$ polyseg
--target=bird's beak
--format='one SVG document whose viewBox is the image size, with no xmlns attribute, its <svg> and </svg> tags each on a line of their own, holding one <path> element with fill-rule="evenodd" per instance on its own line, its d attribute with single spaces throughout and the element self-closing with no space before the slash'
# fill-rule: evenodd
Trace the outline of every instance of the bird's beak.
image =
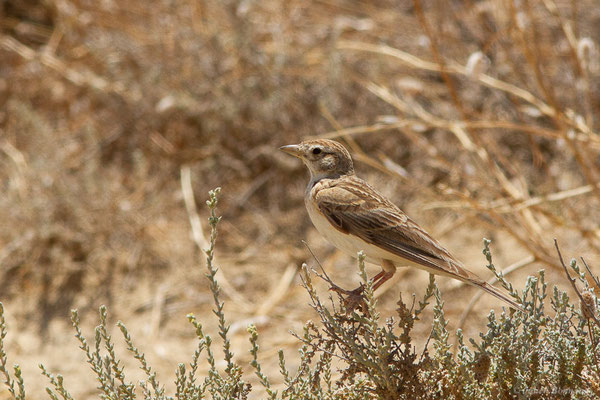
<svg viewBox="0 0 600 400">
<path fill-rule="evenodd" d="M 300 145 L 288 145 L 280 147 L 280 151 L 281 150 L 293 156 L 300 158 L 302 158 L 302 153 Z"/>
</svg>

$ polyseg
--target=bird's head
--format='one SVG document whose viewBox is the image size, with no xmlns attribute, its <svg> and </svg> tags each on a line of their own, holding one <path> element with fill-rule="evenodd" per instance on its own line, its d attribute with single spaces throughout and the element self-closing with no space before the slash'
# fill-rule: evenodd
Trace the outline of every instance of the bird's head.
<svg viewBox="0 0 600 400">
<path fill-rule="evenodd" d="M 345 175 L 350 175 L 354 173 L 353 163 L 350 155 L 346 148 L 338 142 L 326 139 L 318 139 L 304 141 L 296 145 L 281 146 L 280 150 L 299 158 L 303 161 L 310 171 L 312 180 L 317 180 L 323 178 L 336 178 Z"/>
</svg>

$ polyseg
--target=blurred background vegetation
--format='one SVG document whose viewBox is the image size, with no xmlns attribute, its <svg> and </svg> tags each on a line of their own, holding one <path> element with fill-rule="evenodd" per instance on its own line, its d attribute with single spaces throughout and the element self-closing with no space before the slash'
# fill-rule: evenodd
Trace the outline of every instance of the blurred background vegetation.
<svg viewBox="0 0 600 400">
<path fill-rule="evenodd" d="M 206 210 L 201 206 L 209 189 L 222 186 L 220 241 L 216 257 L 238 359 L 250 359 L 245 349 L 247 323 L 258 324 L 265 358 L 277 369 L 277 348 L 296 348 L 299 344 L 286 331 L 299 328 L 312 315 L 308 298 L 298 284 L 297 271 L 301 262 L 315 263 L 300 241 L 305 238 L 337 282 L 352 288 L 358 280 L 354 262 L 338 254 L 313 230 L 303 207 L 302 194 L 307 180 L 305 168 L 276 149 L 310 136 L 338 138 L 350 148 L 360 174 L 381 189 L 474 270 L 484 276 L 481 237 L 494 238 L 496 265 L 517 270 L 509 279 L 522 288 L 527 275 L 546 267 L 549 281 L 562 279 L 551 239 L 558 237 L 564 253 L 583 255 L 597 275 L 600 262 L 600 137 L 598 127 L 600 103 L 600 9 L 594 0 L 370 1 L 330 0 L 319 1 L 105 0 L 2 0 L 0 8 L 0 293 L 13 334 L 8 340 L 36 394 L 44 388 L 36 374 L 37 361 L 81 380 L 78 396 L 94 393 L 93 377 L 80 367 L 81 356 L 74 348 L 68 318 L 70 309 L 78 307 L 83 323 L 93 324 L 98 305 L 107 304 L 112 318 L 125 320 L 155 366 L 171 366 L 195 346 L 184 315 L 210 313 L 211 300 L 199 247 L 206 245 Z M 423 293 L 428 276 L 407 270 L 380 299 L 380 308 L 393 311 L 399 291 Z M 484 330 L 486 312 L 473 313 L 464 329 L 467 336 Z M 450 328 L 457 327 L 466 302 L 446 302 Z M 440 287 L 448 298 L 476 293 L 443 279 Z M 499 306 L 485 295 L 475 308 L 483 310 Z M 424 323 L 417 340 L 423 344 L 431 327 Z"/>
</svg>

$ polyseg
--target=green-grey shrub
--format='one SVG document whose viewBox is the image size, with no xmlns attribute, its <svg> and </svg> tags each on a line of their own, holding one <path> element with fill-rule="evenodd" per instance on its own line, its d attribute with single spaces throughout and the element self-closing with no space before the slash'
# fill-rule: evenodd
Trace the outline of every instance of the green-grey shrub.
<svg viewBox="0 0 600 400">
<path fill-rule="evenodd" d="M 543 270 L 529 280 L 519 294 L 494 267 L 487 239 L 483 251 L 491 269 L 504 287 L 525 306 L 526 312 L 504 311 L 499 315 L 492 311 L 488 317 L 487 331 L 465 344 L 463 332 L 457 331 L 457 350 L 453 354 L 441 297 L 432 275 L 423 299 L 409 307 L 399 298 L 395 317 L 382 321 L 373 296 L 372 281 L 368 280 L 364 268 L 364 255 L 359 254 L 359 270 L 364 282 L 364 307 L 360 310 L 348 310 L 342 301 L 320 299 L 313 285 L 313 274 L 303 265 L 303 282 L 320 323 L 306 322 L 302 335 L 294 334 L 301 342 L 299 367 L 293 372 L 288 369 L 283 353 L 279 352 L 280 373 L 283 379 L 283 387 L 275 389 L 260 363 L 257 328 L 251 324 L 248 329 L 252 359 L 250 363 L 269 399 L 479 399 L 544 399 L 551 398 L 600 399 L 600 327 L 596 322 L 595 311 L 600 305 L 589 284 L 586 275 L 574 259 L 570 264 L 589 304 L 584 313 L 571 302 L 566 293 L 555 286 L 549 298 Z M 113 340 L 107 329 L 107 308 L 100 306 L 100 323 L 96 329 L 93 344 L 89 344 L 81 330 L 77 310 L 72 311 L 72 320 L 77 340 L 98 383 L 98 396 L 103 399 L 226 399 L 245 399 L 254 388 L 242 379 L 243 366 L 235 362 L 228 335 L 229 328 L 224 313 L 213 259 L 219 218 L 216 214 L 219 189 L 209 192 L 210 247 L 205 250 L 207 258 L 207 275 L 214 300 L 214 309 L 223 346 L 224 371 L 218 369 L 211 337 L 204 333 L 202 325 L 192 314 L 187 316 L 197 335 L 198 345 L 188 364 L 181 363 L 176 366 L 176 392 L 169 395 L 122 322 L 118 324 L 131 356 L 137 360 L 146 377 L 137 385 L 127 380 L 123 364 L 114 350 Z M 0 371 L 11 398 L 25 400 L 25 384 L 18 364 L 10 370 L 4 345 L 7 329 L 3 307 L 0 302 Z M 427 345 L 420 356 L 411 340 L 412 327 L 433 298 L 432 353 Z M 42 374 L 50 381 L 46 391 L 51 399 L 72 399 L 60 374 L 54 375 L 41 365 Z M 199 376 L 198 367 L 203 357 L 209 366 L 207 376 Z M 333 359 L 339 371 L 334 380 Z"/>
</svg>

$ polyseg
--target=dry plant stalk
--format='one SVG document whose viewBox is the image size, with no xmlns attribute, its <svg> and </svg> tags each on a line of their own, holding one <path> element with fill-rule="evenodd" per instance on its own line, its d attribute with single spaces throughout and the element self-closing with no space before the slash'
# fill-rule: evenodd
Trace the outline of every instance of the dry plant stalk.
<svg viewBox="0 0 600 400">
<path fill-rule="evenodd" d="M 531 69 L 523 72 L 525 81 L 511 82 L 511 75 L 499 79 L 500 72 L 493 70 L 474 73 L 471 68 L 443 54 L 444 36 L 431 27 L 436 11 L 424 11 L 419 0 L 414 0 L 416 14 L 428 42 L 434 62 L 388 45 L 342 40 L 337 45 L 342 52 L 368 53 L 387 57 L 411 71 L 436 73 L 440 75 L 446 87 L 456 119 L 442 116 L 422 105 L 410 96 L 353 71 L 354 79 L 377 97 L 396 109 L 398 115 L 395 121 L 355 127 L 341 127 L 322 136 L 329 138 L 381 134 L 385 131 L 397 132 L 410 138 L 415 135 L 427 144 L 428 152 L 442 165 L 451 170 L 453 161 L 444 150 L 414 129 L 418 126 L 452 133 L 459 145 L 458 150 L 470 160 L 476 172 L 468 175 L 458 169 L 462 179 L 471 183 L 458 190 L 442 185 L 438 186 L 436 196 L 453 197 L 455 201 L 434 202 L 436 208 L 460 207 L 482 216 L 507 232 L 538 261 L 559 269 L 561 265 L 551 255 L 551 245 L 546 233 L 549 229 L 557 229 L 585 242 L 591 251 L 600 252 L 600 227 L 598 220 L 592 221 L 589 214 L 600 201 L 600 179 L 597 162 L 600 152 L 600 136 L 592 118 L 582 116 L 589 107 L 589 95 L 581 113 L 576 112 L 578 104 L 566 105 L 554 88 L 554 76 L 543 70 L 549 64 L 573 69 L 573 74 L 589 83 L 590 73 L 584 74 L 583 65 L 587 63 L 576 50 L 579 39 L 573 29 L 575 22 L 563 15 L 552 0 L 546 0 L 539 8 L 523 3 L 517 6 L 514 2 L 499 3 L 497 13 L 507 18 L 491 21 L 506 30 L 514 40 L 503 42 L 498 51 L 491 47 L 481 51 L 497 58 L 503 53 L 518 54 Z M 507 131 L 526 136 L 532 145 L 531 152 L 546 163 L 535 140 L 547 140 L 567 151 L 578 168 L 580 185 L 566 189 L 552 176 L 541 193 L 527 181 L 528 169 L 536 167 L 506 158 L 496 142 Z M 540 117 L 514 120 L 481 118 L 471 110 L 456 83 L 463 85 L 474 83 L 495 92 L 495 96 L 510 101 L 515 109 L 534 109 L 528 113 L 546 117 L 544 122 Z M 553 59 L 542 47 L 550 44 L 540 37 L 539 16 L 546 13 L 557 20 L 570 50 L 570 63 L 563 66 Z M 398 175 L 378 159 L 361 154 L 359 159 L 393 176 Z M 589 201 L 590 208 L 581 209 L 572 205 L 582 197 Z M 404 175 L 403 180 L 423 187 Z"/>
</svg>

